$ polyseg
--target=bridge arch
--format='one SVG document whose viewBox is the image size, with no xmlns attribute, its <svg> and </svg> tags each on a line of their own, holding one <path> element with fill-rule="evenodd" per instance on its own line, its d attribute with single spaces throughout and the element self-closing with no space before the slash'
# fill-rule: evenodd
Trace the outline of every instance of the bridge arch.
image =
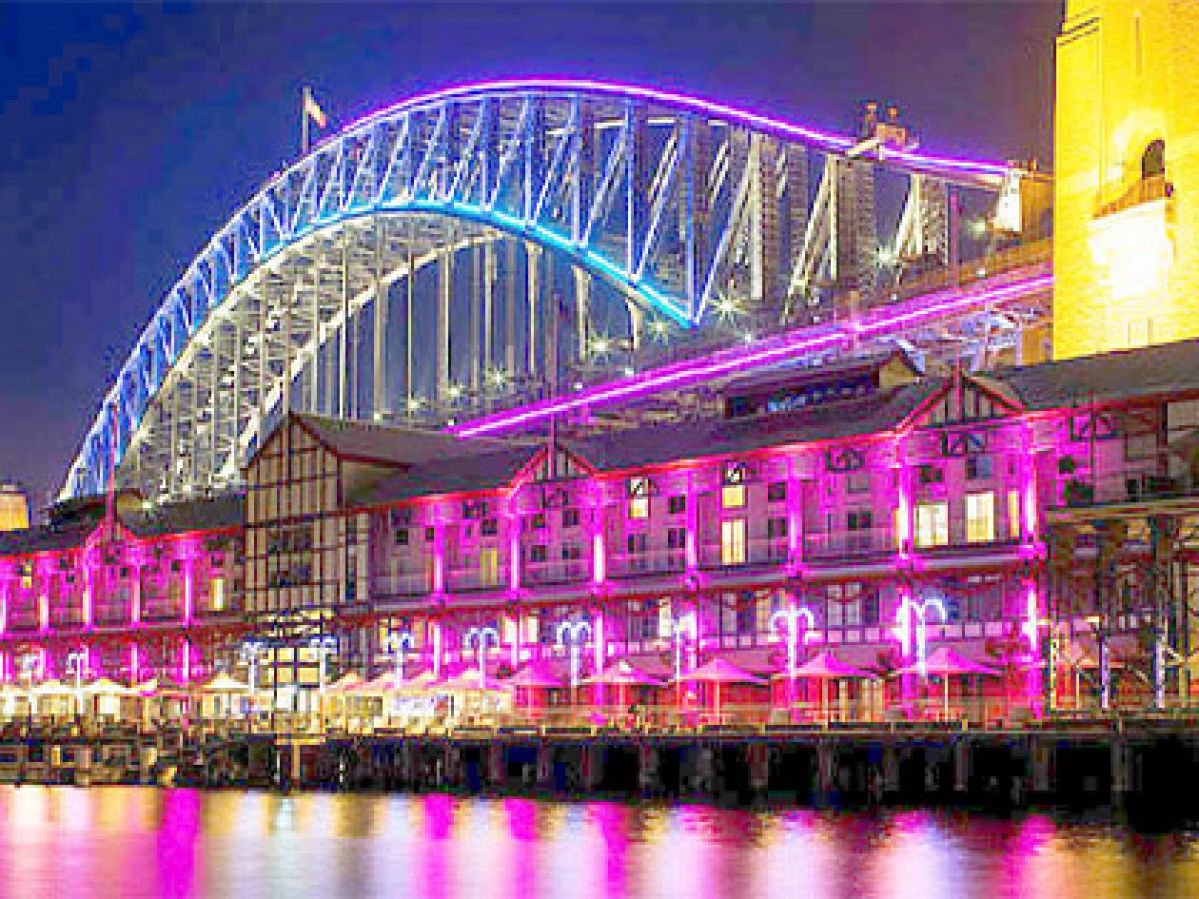
<svg viewBox="0 0 1199 899">
<path fill-rule="evenodd" d="M 460 86 L 407 100 L 352 124 L 273 177 L 217 231 L 168 293 L 119 371 L 64 480 L 62 498 L 103 490 L 113 461 L 118 481 L 153 494 L 178 494 L 231 484 L 262 429 L 286 406 L 385 420 L 404 418 L 431 424 L 543 396 L 566 379 L 582 384 L 645 364 L 668 345 L 769 329 L 788 316 L 812 314 L 836 286 L 872 277 L 878 232 L 872 222 L 846 231 L 842 204 L 872 192 L 875 168 L 921 181 L 920 203 L 929 204 L 929 183 L 995 190 L 1005 174 L 1004 166 L 922 155 L 901 147 L 861 149 L 861 142 L 700 99 L 639 87 L 578 80 L 529 79 Z M 946 226 L 922 206 L 904 214 L 904 233 Z M 919 233 L 920 247 L 949 245 L 943 234 Z M 396 342 L 403 344 L 403 378 L 393 372 Z M 413 329 L 396 329 L 397 307 Z M 418 334 L 413 319 L 433 312 Z"/>
</svg>

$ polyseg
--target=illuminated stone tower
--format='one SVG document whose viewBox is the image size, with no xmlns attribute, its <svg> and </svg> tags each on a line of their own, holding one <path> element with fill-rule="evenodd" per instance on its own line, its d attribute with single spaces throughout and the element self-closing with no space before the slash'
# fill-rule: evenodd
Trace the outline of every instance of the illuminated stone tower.
<svg viewBox="0 0 1199 899">
<path fill-rule="evenodd" d="M 1057 42 L 1055 134 L 1054 264 L 1055 268 L 1054 355 L 1059 359 L 1199 336 L 1199 2 L 1195 0 L 1066 0 L 1066 18 Z"/>
</svg>

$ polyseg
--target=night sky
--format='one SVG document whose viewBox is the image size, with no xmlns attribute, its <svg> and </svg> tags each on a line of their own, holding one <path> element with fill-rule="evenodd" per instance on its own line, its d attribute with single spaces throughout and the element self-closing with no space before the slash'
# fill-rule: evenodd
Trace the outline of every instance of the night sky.
<svg viewBox="0 0 1199 899">
<path fill-rule="evenodd" d="M 92 5 L 0 4 L 0 258 L 4 323 L 0 331 L 0 476 L 25 482 L 37 503 L 56 488 L 110 381 L 164 293 L 207 239 L 268 175 L 297 155 L 300 86 L 309 82 L 335 125 L 419 91 L 493 76 L 566 75 L 652 84 L 836 130 L 849 130 L 862 100 L 898 100 L 930 151 L 992 158 L 1050 156 L 1053 43 L 1061 12 L 1061 1 L 989 0 L 953 4 L 831 1 L 812 4 L 691 3 L 676 5 L 641 3 L 290 5 L 187 5 L 165 11 Z"/>
</svg>

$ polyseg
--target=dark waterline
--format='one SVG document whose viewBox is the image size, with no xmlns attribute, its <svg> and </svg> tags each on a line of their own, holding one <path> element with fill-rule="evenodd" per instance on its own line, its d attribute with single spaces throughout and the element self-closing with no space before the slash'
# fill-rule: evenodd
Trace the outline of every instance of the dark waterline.
<svg viewBox="0 0 1199 899">
<path fill-rule="evenodd" d="M 373 896 L 488 899 L 575 897 L 870 897 L 1084 897 L 1199 896 L 1199 835 L 1189 832 L 1145 837 L 1109 823 L 1071 823 L 1038 814 L 1011 820 L 937 812 L 841 813 L 798 810 L 757 812 L 697 806 L 633 806 L 608 802 L 562 803 L 512 798 L 470 799 L 436 795 L 213 792 L 125 787 L 74 788 L 4 787 L 0 789 L 0 894 L 7 897 L 260 896 Z"/>
</svg>

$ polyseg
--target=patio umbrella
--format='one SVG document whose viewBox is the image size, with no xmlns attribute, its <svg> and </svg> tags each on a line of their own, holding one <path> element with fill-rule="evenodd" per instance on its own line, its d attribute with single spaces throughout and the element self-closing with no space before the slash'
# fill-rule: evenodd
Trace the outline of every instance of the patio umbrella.
<svg viewBox="0 0 1199 899">
<path fill-rule="evenodd" d="M 944 716 L 948 718 L 948 680 L 949 676 L 968 675 L 998 676 L 1000 672 L 996 669 L 967 658 L 948 646 L 939 646 L 926 657 L 923 673 L 916 663 L 897 672 L 903 674 L 922 674 L 943 679 L 943 706 Z"/>
<path fill-rule="evenodd" d="M 349 672 L 328 686 L 327 692 L 342 694 L 355 690 L 362 685 L 363 681 L 362 677 L 355 672 Z"/>
<path fill-rule="evenodd" d="M 682 676 L 681 680 L 691 682 L 712 684 L 715 694 L 715 709 L 718 716 L 720 712 L 721 687 L 728 684 L 762 684 L 764 679 L 722 658 L 718 657 Z"/>
<path fill-rule="evenodd" d="M 599 674 L 586 679 L 583 683 L 610 686 L 645 686 L 656 687 L 663 686 L 665 682 L 627 661 L 622 659 Z"/>
<path fill-rule="evenodd" d="M 665 681 L 631 663 L 626 659 L 622 659 L 598 674 L 586 679 L 584 683 L 592 685 L 611 686 L 616 689 L 617 706 L 621 707 L 627 704 L 629 690 L 635 687 L 660 687 L 665 685 Z"/>
<path fill-rule="evenodd" d="M 83 687 L 83 692 L 88 694 L 97 695 L 112 695 L 121 696 L 130 695 L 135 691 L 108 678 L 100 678 Z"/>
<path fill-rule="evenodd" d="M 438 689 L 447 692 L 467 692 L 502 691 L 506 689 L 506 685 L 498 682 L 492 678 L 484 679 L 477 668 L 472 667 L 463 670 L 455 676 L 443 682 L 434 684 Z"/>
<path fill-rule="evenodd" d="M 810 678 L 820 681 L 822 714 L 827 721 L 828 708 L 827 685 L 829 681 L 841 679 L 875 679 L 874 674 L 845 662 L 838 658 L 833 651 L 825 649 L 796 669 L 795 674 L 796 678 Z M 786 672 L 775 677 L 790 677 Z"/>
<path fill-rule="evenodd" d="M 236 680 L 224 672 L 220 672 L 207 683 L 203 685 L 201 689 L 206 692 L 219 693 L 229 693 L 248 692 L 249 688 L 248 684 Z"/>
<path fill-rule="evenodd" d="M 555 673 L 549 664 L 544 661 L 536 661 L 528 664 L 515 674 L 502 682 L 506 687 L 525 690 L 526 708 L 533 709 L 533 703 L 530 690 L 539 690 L 559 689 L 565 687 L 565 681 Z"/>
</svg>

